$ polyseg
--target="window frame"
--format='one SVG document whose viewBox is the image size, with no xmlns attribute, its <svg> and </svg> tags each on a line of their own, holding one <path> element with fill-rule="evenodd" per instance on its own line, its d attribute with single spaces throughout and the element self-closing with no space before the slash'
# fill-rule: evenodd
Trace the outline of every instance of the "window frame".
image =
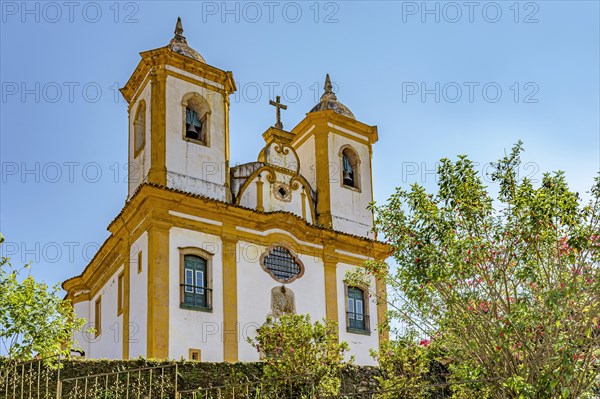
<svg viewBox="0 0 600 399">
<path fill-rule="evenodd" d="M 180 259 L 180 276 L 179 281 L 180 303 L 180 308 L 184 309 L 208 312 L 212 312 L 213 307 L 212 294 L 213 281 L 212 280 L 212 262 L 214 254 L 197 247 L 179 247 Z M 183 287 L 187 282 L 186 278 L 185 257 L 189 255 L 199 257 L 205 261 L 205 274 L 204 279 L 206 283 L 205 288 L 206 292 L 197 294 L 202 295 L 206 295 L 205 304 L 207 306 L 199 306 L 185 302 L 185 294 L 195 293 L 192 291 L 198 291 L 198 288 L 187 291 L 188 287 Z M 195 275 L 198 270 L 193 270 L 192 281 L 194 281 Z"/>
<path fill-rule="evenodd" d="M 102 310 L 102 295 L 100 295 L 96 298 L 95 302 L 94 313 L 94 322 L 95 338 L 98 338 L 101 334 L 102 327 L 101 322 L 102 316 L 101 318 Z"/>
<path fill-rule="evenodd" d="M 350 285 L 344 282 L 344 287 L 345 295 L 344 295 L 346 315 L 346 329 L 348 333 L 351 333 L 365 335 L 371 335 L 370 305 L 368 294 L 369 290 L 369 286 L 357 285 Z M 351 298 L 349 294 L 351 289 L 354 289 L 362 292 L 362 321 L 364 325 L 364 328 L 359 328 L 350 326 L 350 322 L 349 313 L 357 314 L 355 306 L 353 311 L 351 312 L 349 303 Z"/>
<path fill-rule="evenodd" d="M 261 255 L 259 261 L 261 268 L 275 280 L 280 283 L 284 284 L 288 284 L 293 282 L 303 276 L 305 271 L 305 267 L 303 263 L 299 258 L 297 254 L 287 243 L 279 243 L 271 244 Z M 278 247 L 282 247 L 286 249 L 289 253 L 296 264 L 299 268 L 299 272 L 291 278 L 286 280 L 281 279 L 275 276 L 275 275 L 265 264 L 265 259 L 271 252 Z"/>
<path fill-rule="evenodd" d="M 142 255 L 143 257 L 142 251 L 140 251 L 138 252 L 137 265 L 137 272 L 139 275 L 142 271 L 143 269 L 143 265 L 142 261 L 143 261 Z"/>
<path fill-rule="evenodd" d="M 146 141 L 146 130 L 147 125 L 146 110 L 147 109 L 146 104 L 144 100 L 140 100 L 137 106 L 133 121 L 133 133 L 134 155 L 134 159 L 144 150 Z M 143 116 L 142 120 L 143 122 L 142 142 L 138 149 L 137 125 L 139 124 L 138 119 L 141 112 Z"/>
<path fill-rule="evenodd" d="M 356 149 L 350 145 L 346 144 L 341 147 L 339 151 L 340 186 L 346 189 L 352 190 L 357 192 L 361 192 L 361 160 Z M 353 169 L 354 179 L 355 186 L 351 186 L 344 184 L 344 179 L 343 160 L 345 152 L 350 152 L 354 159 L 353 163 L 351 158 L 349 160 Z"/>
<path fill-rule="evenodd" d="M 117 291 L 118 289 L 117 298 L 117 316 L 121 315 L 123 313 L 124 303 L 123 304 L 124 298 L 124 270 L 118 274 L 117 281 Z"/>
<path fill-rule="evenodd" d="M 189 348 L 189 361 L 192 361 L 201 362 L 201 353 L 202 353 L 201 349 L 193 348 Z M 197 359 L 193 359 L 194 354 L 195 355 L 197 355 Z"/>
</svg>

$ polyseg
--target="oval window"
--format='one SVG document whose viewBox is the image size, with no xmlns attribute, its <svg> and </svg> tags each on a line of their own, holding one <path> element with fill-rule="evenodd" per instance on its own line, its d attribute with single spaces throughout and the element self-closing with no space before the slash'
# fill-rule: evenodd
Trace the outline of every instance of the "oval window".
<svg viewBox="0 0 600 399">
<path fill-rule="evenodd" d="M 304 267 L 302 263 L 295 254 L 293 254 L 286 246 L 280 245 L 272 245 L 261 257 L 261 265 L 266 272 L 267 272 L 276 280 L 283 283 L 289 283 L 302 276 L 304 272 Z"/>
</svg>

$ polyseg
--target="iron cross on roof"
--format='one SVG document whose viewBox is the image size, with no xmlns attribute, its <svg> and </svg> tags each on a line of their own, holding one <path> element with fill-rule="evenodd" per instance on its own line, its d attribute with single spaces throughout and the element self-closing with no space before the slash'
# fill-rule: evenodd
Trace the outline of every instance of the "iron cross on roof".
<svg viewBox="0 0 600 399">
<path fill-rule="evenodd" d="M 283 129 L 283 125 L 281 121 L 281 115 L 280 111 L 281 109 L 286 110 L 288 106 L 281 104 L 280 100 L 280 96 L 276 96 L 276 101 L 269 100 L 269 104 L 276 107 L 276 121 L 275 128 L 281 129 L 282 130 Z"/>
</svg>

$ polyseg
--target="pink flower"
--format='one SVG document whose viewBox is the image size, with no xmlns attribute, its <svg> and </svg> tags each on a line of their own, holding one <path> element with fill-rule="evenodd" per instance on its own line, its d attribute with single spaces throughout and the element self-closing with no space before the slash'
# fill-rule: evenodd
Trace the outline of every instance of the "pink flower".
<svg viewBox="0 0 600 399">
<path fill-rule="evenodd" d="M 430 344 L 430 340 L 426 339 L 422 340 L 421 339 L 420 344 L 421 346 L 425 346 L 425 347 L 429 345 Z"/>
</svg>

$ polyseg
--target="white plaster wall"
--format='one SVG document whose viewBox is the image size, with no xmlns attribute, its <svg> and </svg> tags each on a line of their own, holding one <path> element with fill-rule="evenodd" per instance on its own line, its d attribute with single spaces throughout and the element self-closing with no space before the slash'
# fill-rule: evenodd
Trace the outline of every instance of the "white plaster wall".
<svg viewBox="0 0 600 399">
<path fill-rule="evenodd" d="M 299 158 L 300 166 L 300 171 L 301 175 L 307 179 L 313 190 L 317 190 L 316 178 L 316 174 L 315 141 L 314 136 L 310 136 L 300 147 L 296 148 L 296 152 Z"/>
<path fill-rule="evenodd" d="M 256 184 L 257 178 L 254 178 L 248 185 L 242 194 L 240 201 L 240 205 L 252 209 L 256 209 L 257 203 L 257 188 Z M 264 177 L 260 179 L 263 181 L 263 204 L 264 202 L 264 186 L 269 184 Z"/>
<path fill-rule="evenodd" d="M 223 343 L 221 332 L 223 321 L 223 288 L 222 265 L 222 242 L 220 237 L 207 234 L 201 232 L 172 227 L 170 231 L 169 263 L 170 267 L 169 276 L 169 305 L 171 309 L 169 323 L 169 357 L 175 359 L 183 358 L 189 359 L 189 348 L 200 349 L 202 361 L 213 362 L 223 361 Z M 206 312 L 180 308 L 180 285 L 182 280 L 180 274 L 180 253 L 178 248 L 197 247 L 214 254 L 212 260 L 212 270 L 208 272 L 212 282 L 213 296 L 213 312 Z"/>
<path fill-rule="evenodd" d="M 168 172 L 168 186 L 221 200 L 226 200 L 225 179 L 225 108 L 222 94 L 168 75 L 167 79 L 166 102 L 166 128 L 167 132 L 166 143 L 166 164 Z M 209 104 L 211 110 L 209 132 L 209 146 L 205 146 L 184 140 L 183 135 L 184 112 L 182 104 L 182 100 L 185 95 L 192 92 L 196 92 L 206 99 Z"/>
<path fill-rule="evenodd" d="M 246 342 L 246 338 L 256 336 L 256 328 L 265 322 L 267 315 L 271 313 L 271 288 L 282 285 L 262 269 L 259 262 L 260 256 L 267 248 L 240 240 L 237 246 L 238 252 L 237 272 L 238 280 L 237 288 L 238 296 L 238 321 L 240 326 L 239 361 L 258 361 L 259 357 L 256 349 Z M 299 258 L 305 266 L 304 276 L 285 286 L 294 292 L 297 314 L 310 314 L 312 321 L 321 320 L 326 317 L 324 281 L 324 269 L 322 260 L 316 255 L 317 251 L 315 248 L 315 253 L 305 254 L 299 253 Z"/>
<path fill-rule="evenodd" d="M 337 288 L 338 296 L 338 319 L 340 335 L 340 341 L 344 341 L 348 342 L 350 349 L 349 355 L 354 355 L 356 364 L 361 365 L 378 365 L 370 355 L 369 350 L 378 348 L 379 342 L 377 325 L 378 321 L 377 316 L 377 307 L 375 299 L 368 297 L 368 292 L 367 295 L 369 304 L 370 330 L 370 335 L 351 333 L 347 331 L 345 290 L 344 281 L 346 272 L 355 270 L 356 266 L 340 263 L 338 263 L 336 271 Z M 375 287 L 375 280 L 371 279 L 371 287 Z"/>
<path fill-rule="evenodd" d="M 148 279 L 148 236 L 145 231 L 131 246 L 130 254 L 131 258 L 130 267 L 130 304 L 129 317 L 130 323 L 129 328 L 130 332 L 129 337 L 129 357 L 134 358 L 147 355 L 147 337 Z M 138 274 L 138 253 L 142 251 L 142 271 Z"/>
<path fill-rule="evenodd" d="M 122 315 L 117 316 L 118 275 L 124 269 L 122 264 L 115 273 L 111 276 L 107 282 L 96 294 L 90 301 L 90 320 L 92 324 L 95 319 L 95 301 L 101 295 L 101 333 L 98 337 L 94 338 L 95 333 L 89 334 L 90 342 L 90 350 L 86 353 L 86 357 L 93 358 L 101 358 L 122 359 L 123 332 Z"/>
<path fill-rule="evenodd" d="M 89 301 L 83 301 L 73 305 L 74 311 L 76 316 L 85 320 L 85 324 L 81 330 L 73 332 L 73 336 L 74 342 L 73 348 L 78 348 L 84 351 L 87 355 L 89 352 L 89 348 L 90 334 L 84 332 L 89 327 L 90 319 Z"/>
<path fill-rule="evenodd" d="M 356 235 L 373 238 L 371 231 L 373 222 L 372 214 L 367 208 L 372 199 L 372 188 L 370 158 L 368 146 L 331 132 L 329 136 L 330 182 L 331 208 L 334 229 Z M 341 168 L 339 152 L 344 145 L 351 145 L 360 158 L 360 192 L 342 187 L 341 182 Z"/>
<path fill-rule="evenodd" d="M 293 191 L 289 183 L 292 176 L 280 172 L 276 172 L 276 180 L 273 184 L 266 179 L 266 171 L 261 178 L 263 184 L 262 188 L 263 192 L 263 205 L 264 211 L 268 212 L 283 211 L 292 213 L 302 218 L 302 193 L 303 189 L 301 185 Z M 257 203 L 257 185 L 258 177 L 254 177 L 242 194 L 240 201 L 240 205 L 252 209 L 256 209 Z M 284 184 L 286 189 L 291 191 L 291 197 L 289 201 L 285 201 L 279 198 L 275 195 L 275 191 L 280 187 L 280 184 Z M 305 199 L 306 219 L 312 223 L 310 199 L 310 194 L 306 194 Z"/>
<path fill-rule="evenodd" d="M 150 163 L 151 136 L 150 132 L 151 128 L 151 93 L 150 84 L 147 84 L 141 93 L 136 102 L 131 109 L 129 117 L 129 160 L 128 169 L 129 179 L 128 183 L 129 193 L 130 197 L 139 185 L 146 180 L 150 167 Z M 134 124 L 138 106 L 143 99 L 146 104 L 146 117 L 145 142 L 144 147 L 136 157 L 134 157 L 135 152 L 134 133 L 135 135 Z M 119 177 L 125 170 L 119 169 Z"/>
</svg>

